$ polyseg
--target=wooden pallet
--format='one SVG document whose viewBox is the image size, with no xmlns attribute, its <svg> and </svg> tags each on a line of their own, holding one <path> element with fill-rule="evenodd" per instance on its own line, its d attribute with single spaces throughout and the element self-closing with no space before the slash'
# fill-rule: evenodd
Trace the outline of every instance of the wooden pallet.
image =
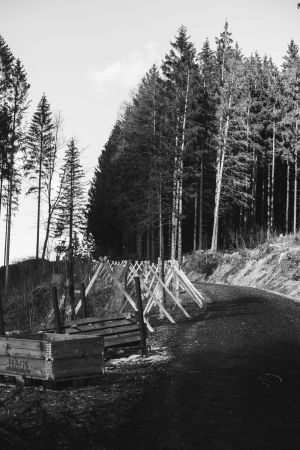
<svg viewBox="0 0 300 450">
<path fill-rule="evenodd" d="M 86 377 L 103 374 L 104 370 L 104 349 L 103 338 L 100 336 L 65 335 L 53 333 L 43 333 L 28 336 L 12 337 L 0 336 L 0 374 L 2 375 L 34 379 L 59 381 L 67 378 L 71 379 L 74 377 Z"/>
<path fill-rule="evenodd" d="M 101 336 L 104 340 L 104 348 L 106 349 L 110 348 L 134 346 L 142 347 L 142 343 L 141 332 L 139 323 L 135 317 L 131 317 L 128 313 L 108 318 L 99 318 L 93 317 L 75 320 L 74 320 L 62 325 L 62 330 L 67 334 L 72 336 L 83 335 L 90 335 Z M 47 332 L 54 331 L 54 324 L 47 328 Z"/>
</svg>

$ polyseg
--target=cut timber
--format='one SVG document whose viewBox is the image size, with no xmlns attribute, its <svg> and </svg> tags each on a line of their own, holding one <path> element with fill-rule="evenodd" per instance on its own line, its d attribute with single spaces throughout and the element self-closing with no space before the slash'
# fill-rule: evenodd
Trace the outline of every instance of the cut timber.
<svg viewBox="0 0 300 450">
<path fill-rule="evenodd" d="M 90 336 L 99 336 L 103 338 L 105 348 L 114 347 L 123 347 L 134 345 L 143 348 L 143 341 L 141 338 L 140 329 L 140 325 L 136 317 L 134 318 L 124 314 L 119 318 L 112 318 L 114 319 L 107 318 L 103 319 L 93 318 L 75 320 L 63 325 L 63 328 L 66 334 L 61 336 L 69 336 L 71 340 L 73 336 L 78 339 L 87 335 Z M 64 351 L 67 346 L 65 344 Z"/>
</svg>

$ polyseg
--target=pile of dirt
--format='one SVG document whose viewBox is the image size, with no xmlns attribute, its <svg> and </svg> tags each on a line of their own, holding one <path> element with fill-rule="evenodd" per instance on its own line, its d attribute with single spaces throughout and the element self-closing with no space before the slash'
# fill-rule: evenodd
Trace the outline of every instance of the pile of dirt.
<svg viewBox="0 0 300 450">
<path fill-rule="evenodd" d="M 192 281 L 229 284 L 232 285 L 247 286 L 270 290 L 283 294 L 298 300 L 300 299 L 300 243 L 299 236 L 279 236 L 253 249 L 242 249 L 233 253 L 219 253 L 215 254 L 208 252 L 196 252 L 185 260 L 185 269 Z"/>
</svg>

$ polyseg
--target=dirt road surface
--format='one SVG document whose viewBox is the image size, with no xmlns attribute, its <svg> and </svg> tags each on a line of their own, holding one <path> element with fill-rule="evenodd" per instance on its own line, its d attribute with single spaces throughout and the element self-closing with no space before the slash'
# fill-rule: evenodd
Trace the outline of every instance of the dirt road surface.
<svg viewBox="0 0 300 450">
<path fill-rule="evenodd" d="M 178 329 L 173 344 L 175 358 L 166 372 L 135 406 L 123 426 L 116 430 L 108 447 L 118 449 L 181 449 L 248 450 L 278 449 L 283 450 L 300 449 L 300 304 L 255 289 L 205 285 L 200 287 L 206 290 L 213 302 L 207 305 L 204 316 L 197 323 L 187 324 Z"/>
<path fill-rule="evenodd" d="M 201 315 L 195 320 L 160 327 L 155 335 L 160 337 L 159 345 L 165 346 L 172 357 L 167 363 L 155 365 L 126 366 L 117 373 L 108 373 L 103 379 L 102 385 L 85 390 L 72 390 L 61 393 L 55 393 L 38 391 L 38 401 L 27 425 L 23 413 L 17 425 L 11 425 L 10 431 L 24 440 L 24 449 L 54 448 L 58 449 L 145 450 L 192 449 L 215 450 L 299 450 L 300 444 L 300 304 L 272 294 L 253 289 L 213 285 L 200 285 L 209 298 Z M 30 398 L 37 394 L 28 390 L 24 393 Z"/>
</svg>

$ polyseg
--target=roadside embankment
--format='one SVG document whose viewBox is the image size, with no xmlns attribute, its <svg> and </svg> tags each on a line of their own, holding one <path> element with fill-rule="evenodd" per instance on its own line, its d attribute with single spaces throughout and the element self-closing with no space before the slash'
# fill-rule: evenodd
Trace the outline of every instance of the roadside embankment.
<svg viewBox="0 0 300 450">
<path fill-rule="evenodd" d="M 231 253 L 215 253 L 201 251 L 197 251 L 186 258 L 184 265 L 185 270 L 192 281 L 215 283 L 221 283 L 233 285 L 246 286 L 269 290 L 283 294 L 300 301 L 300 240 L 298 236 L 280 236 L 252 249 L 244 249 Z"/>
</svg>

